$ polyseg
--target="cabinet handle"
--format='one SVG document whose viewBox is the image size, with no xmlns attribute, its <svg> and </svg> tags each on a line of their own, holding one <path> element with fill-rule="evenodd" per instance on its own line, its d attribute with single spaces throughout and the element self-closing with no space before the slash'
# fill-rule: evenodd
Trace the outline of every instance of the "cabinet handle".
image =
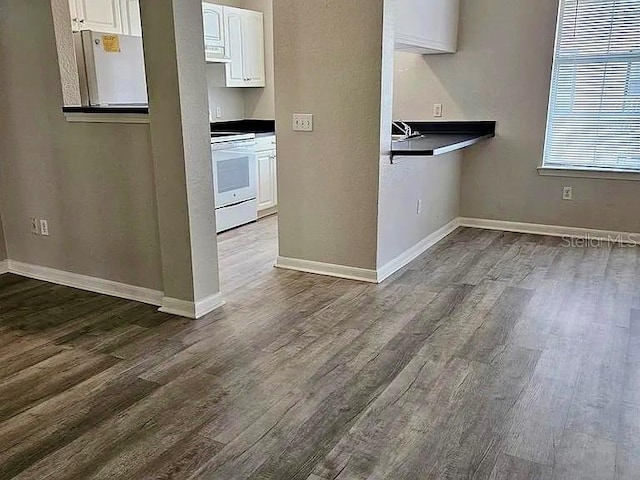
<svg viewBox="0 0 640 480">
<path fill-rule="evenodd" d="M 85 23 L 85 19 L 80 19 L 79 22 L 81 23 Z"/>
</svg>

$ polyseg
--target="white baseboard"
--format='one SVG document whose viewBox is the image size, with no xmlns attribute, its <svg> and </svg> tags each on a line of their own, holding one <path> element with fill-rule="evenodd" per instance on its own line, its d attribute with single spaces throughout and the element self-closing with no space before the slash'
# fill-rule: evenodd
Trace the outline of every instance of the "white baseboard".
<svg viewBox="0 0 640 480">
<path fill-rule="evenodd" d="M 640 243 L 640 233 L 610 231 L 604 230 L 574 227 L 528 223 L 504 221 L 474 218 L 466 218 L 462 217 L 458 219 L 459 226 L 521 233 L 542 235 L 571 238 L 588 239 L 599 241 L 609 241 L 630 244 L 636 244 Z"/>
<path fill-rule="evenodd" d="M 266 217 L 274 215 L 278 213 L 278 207 L 276 206 L 274 207 L 273 207 L 258 211 L 258 219 L 266 218 Z"/>
<path fill-rule="evenodd" d="M 134 286 L 117 282 L 35 265 L 25 263 L 12 260 L 8 260 L 8 272 L 35 279 L 107 295 L 159 306 L 162 300 L 162 292 L 142 287 Z"/>
<path fill-rule="evenodd" d="M 167 297 L 162 297 L 162 307 L 158 310 L 164 313 L 195 319 L 198 319 L 224 305 L 225 303 L 221 293 L 218 293 L 197 302 L 193 302 Z"/>
<path fill-rule="evenodd" d="M 328 276 L 360 281 L 371 283 L 377 283 L 377 274 L 375 270 L 364 269 L 360 268 L 299 259 L 278 256 L 275 266 L 278 268 Z"/>
<path fill-rule="evenodd" d="M 436 231 L 376 271 L 367 269 L 290 258 L 286 257 L 278 257 L 275 267 L 279 268 L 304 272 L 372 283 L 380 283 L 397 271 L 415 259 L 441 240 L 454 231 L 459 226 L 458 219 L 454 219 L 446 225 Z"/>
<path fill-rule="evenodd" d="M 284 257 L 278 257 L 275 267 L 279 268 L 373 283 L 379 283 L 415 259 L 459 227 L 467 227 L 532 234 L 574 238 L 588 238 L 594 240 L 636 244 L 640 244 L 640 233 L 610 231 L 584 228 L 516 222 L 460 217 L 441 228 L 379 269 L 373 270 Z M 162 312 L 189 318 L 200 318 L 225 304 L 220 292 L 196 303 L 163 296 L 163 292 L 146 288 L 11 260 L 2 260 L 0 264 L 0 274 L 11 273 L 31 278 L 107 295 L 159 306 Z"/>
<path fill-rule="evenodd" d="M 456 218 L 431 234 L 418 243 L 395 258 L 382 267 L 377 270 L 377 281 L 380 283 L 393 274 L 417 258 L 433 246 L 450 234 L 459 227 L 459 219 Z"/>
<path fill-rule="evenodd" d="M 0 261 L 0 273 L 12 273 L 26 277 L 75 288 L 161 307 L 159 311 L 189 318 L 199 318 L 225 304 L 220 293 L 219 293 L 197 302 L 184 301 L 163 296 L 163 292 L 142 287 L 134 286 L 117 282 L 35 265 L 11 260 Z"/>
</svg>

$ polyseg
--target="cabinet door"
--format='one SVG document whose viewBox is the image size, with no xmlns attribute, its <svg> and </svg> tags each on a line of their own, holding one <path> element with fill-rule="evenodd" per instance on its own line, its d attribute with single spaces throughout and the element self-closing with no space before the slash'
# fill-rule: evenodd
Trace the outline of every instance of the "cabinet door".
<svg viewBox="0 0 640 480">
<path fill-rule="evenodd" d="M 244 39 L 242 22 L 243 16 L 243 10 L 231 7 L 224 7 L 225 45 L 227 54 L 231 61 L 226 66 L 226 85 L 229 87 L 241 87 L 245 86 L 246 80 L 244 69 L 244 56 L 243 51 Z"/>
<path fill-rule="evenodd" d="M 123 33 L 130 35 L 141 37 L 142 35 L 139 0 L 121 0 L 121 4 L 123 29 Z"/>
<path fill-rule="evenodd" d="M 244 49 L 244 69 L 246 80 L 246 86 L 255 87 L 265 87 L 264 34 L 263 13 L 251 11 L 245 11 L 243 19 Z"/>
<path fill-rule="evenodd" d="M 74 31 L 79 31 L 80 29 L 80 24 L 79 20 L 80 20 L 76 3 L 76 0 L 69 0 L 70 15 L 71 19 L 72 29 Z"/>
<path fill-rule="evenodd" d="M 257 157 L 258 165 L 258 211 L 264 210 L 275 206 L 274 177 L 273 165 L 274 166 L 275 151 L 266 151 L 264 152 L 259 152 Z"/>
<path fill-rule="evenodd" d="M 396 50 L 421 54 L 452 53 L 457 50 L 457 45 L 459 14 L 459 0 L 396 0 L 395 10 L 396 14 L 395 36 Z"/>
<path fill-rule="evenodd" d="M 204 32 L 205 45 L 209 45 L 215 47 L 225 47 L 224 31 L 223 8 L 224 7 L 205 2 L 202 5 Z"/>
<path fill-rule="evenodd" d="M 76 6 L 80 25 L 80 29 L 111 33 L 122 34 L 124 33 L 121 16 L 120 0 L 76 0 Z"/>
<path fill-rule="evenodd" d="M 272 185 L 273 193 L 273 207 L 278 206 L 277 183 L 277 155 L 274 149 L 271 162 Z"/>
</svg>

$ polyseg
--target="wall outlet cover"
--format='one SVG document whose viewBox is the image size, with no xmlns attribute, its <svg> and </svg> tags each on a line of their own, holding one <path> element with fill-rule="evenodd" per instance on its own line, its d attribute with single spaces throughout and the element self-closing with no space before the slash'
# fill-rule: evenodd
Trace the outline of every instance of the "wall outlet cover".
<svg viewBox="0 0 640 480">
<path fill-rule="evenodd" d="M 41 220 L 40 221 L 40 229 L 41 235 L 45 236 L 49 236 L 49 234 L 48 221 L 43 219 Z"/>
<path fill-rule="evenodd" d="M 565 186 L 563 189 L 563 200 L 572 200 L 572 187 L 568 186 Z"/>
<path fill-rule="evenodd" d="M 434 104 L 433 109 L 433 116 L 436 118 L 441 118 L 443 115 L 443 105 L 441 104 Z"/>
<path fill-rule="evenodd" d="M 312 132 L 313 130 L 313 114 L 293 114 L 293 131 Z"/>
</svg>

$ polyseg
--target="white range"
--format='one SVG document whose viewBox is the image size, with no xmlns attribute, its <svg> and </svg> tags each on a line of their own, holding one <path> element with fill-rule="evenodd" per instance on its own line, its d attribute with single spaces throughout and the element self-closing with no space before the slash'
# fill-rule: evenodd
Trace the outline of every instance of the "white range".
<svg viewBox="0 0 640 480">
<path fill-rule="evenodd" d="M 218 233 L 255 221 L 258 217 L 257 192 L 257 162 L 255 134 L 227 132 L 212 132 L 211 137 L 216 224 Z"/>
</svg>

